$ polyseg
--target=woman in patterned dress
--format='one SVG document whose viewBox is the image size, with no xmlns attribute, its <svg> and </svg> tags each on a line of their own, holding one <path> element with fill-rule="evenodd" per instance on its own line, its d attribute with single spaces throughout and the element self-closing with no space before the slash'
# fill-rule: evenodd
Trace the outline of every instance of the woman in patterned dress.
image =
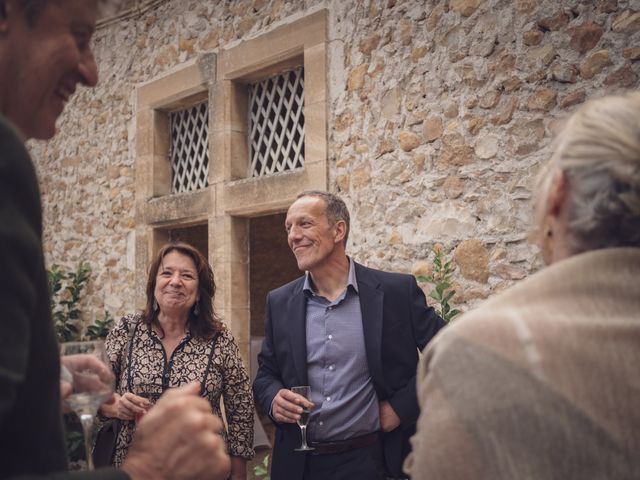
<svg viewBox="0 0 640 480">
<path fill-rule="evenodd" d="M 124 316 L 108 335 L 106 342 L 107 352 L 117 379 L 116 402 L 101 409 L 102 416 L 123 420 L 117 441 L 114 463 L 118 467 L 125 458 L 130 444 L 135 434 L 135 423 L 150 408 L 162 391 L 193 381 L 201 382 L 203 396 L 210 401 L 214 413 L 222 418 L 220 400 L 223 399 L 228 431 L 223 433 L 232 465 L 231 479 L 246 479 L 246 460 L 253 457 L 253 399 L 249 380 L 232 335 L 224 326 L 213 308 L 215 286 L 212 269 L 204 257 L 191 245 L 182 242 L 168 244 L 161 248 L 150 268 L 146 290 L 147 300 L 143 313 Z"/>
</svg>

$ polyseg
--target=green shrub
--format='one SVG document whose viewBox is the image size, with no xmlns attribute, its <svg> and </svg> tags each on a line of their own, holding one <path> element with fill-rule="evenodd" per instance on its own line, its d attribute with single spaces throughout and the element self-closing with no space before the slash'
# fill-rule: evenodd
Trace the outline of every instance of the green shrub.
<svg viewBox="0 0 640 480">
<path fill-rule="evenodd" d="M 59 342 L 77 341 L 81 339 L 81 325 L 79 305 L 82 292 L 85 287 L 92 269 L 87 262 L 80 262 L 75 272 L 65 272 L 59 266 L 54 264 L 48 272 L 47 271 L 51 298 L 51 307 L 52 315 Z"/>
<path fill-rule="evenodd" d="M 83 337 L 82 332 L 82 326 L 80 304 L 84 290 L 91 274 L 91 269 L 89 263 L 81 261 L 75 271 L 65 271 L 58 265 L 54 264 L 47 272 L 49 286 L 51 311 L 58 342 L 63 342 L 101 339 L 106 337 L 113 323 L 113 316 L 105 310 L 103 319 L 98 320 L 88 326 Z M 86 459 L 85 455 L 82 428 L 79 419 L 75 413 L 64 414 L 64 424 L 67 452 L 70 462 L 76 462 Z"/>
<path fill-rule="evenodd" d="M 83 336 L 82 331 L 81 312 L 79 306 L 83 293 L 91 273 L 91 268 L 88 262 L 81 261 L 75 271 L 65 271 L 59 265 L 55 264 L 47 272 L 49 286 L 51 311 L 57 336 L 59 342 L 64 342 L 86 340 L 95 340 L 105 338 L 113 324 L 113 316 L 105 310 L 103 318 L 97 320 L 92 324 L 88 326 Z"/>
<path fill-rule="evenodd" d="M 255 477 L 261 478 L 264 480 L 270 480 L 269 469 L 269 455 L 267 454 L 264 458 L 262 464 L 254 465 L 254 473 Z"/>
<path fill-rule="evenodd" d="M 450 301 L 454 298 L 456 291 L 451 288 L 452 280 L 452 275 L 455 268 L 452 261 L 447 259 L 444 249 L 440 244 L 433 247 L 434 257 L 432 274 L 427 276 L 421 275 L 417 277 L 418 281 L 432 284 L 433 288 L 430 292 L 428 296 L 438 303 L 434 306 L 436 311 L 447 323 L 460 313 L 460 310 L 451 308 Z"/>
<path fill-rule="evenodd" d="M 99 319 L 95 321 L 93 325 L 88 326 L 86 332 L 85 337 L 89 340 L 95 340 L 105 338 L 109 332 L 113 324 L 114 320 L 113 316 L 105 309 L 103 319 Z"/>
</svg>

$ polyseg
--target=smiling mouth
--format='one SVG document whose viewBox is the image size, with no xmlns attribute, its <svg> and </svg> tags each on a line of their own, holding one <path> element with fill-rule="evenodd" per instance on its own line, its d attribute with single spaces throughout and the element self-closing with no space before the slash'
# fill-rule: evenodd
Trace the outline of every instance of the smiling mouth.
<svg viewBox="0 0 640 480">
<path fill-rule="evenodd" d="M 177 291 L 173 291 L 171 292 L 165 292 L 165 296 L 166 295 L 173 297 L 183 297 L 185 296 L 184 293 Z"/>
</svg>

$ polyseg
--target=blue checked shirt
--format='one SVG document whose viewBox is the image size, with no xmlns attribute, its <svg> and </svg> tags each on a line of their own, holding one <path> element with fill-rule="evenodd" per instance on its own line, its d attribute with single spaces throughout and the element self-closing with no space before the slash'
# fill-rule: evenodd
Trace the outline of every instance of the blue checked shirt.
<svg viewBox="0 0 640 480">
<path fill-rule="evenodd" d="M 311 279 L 307 271 L 303 292 L 307 295 L 306 326 L 307 360 L 308 379 L 315 408 L 312 412 L 308 427 L 309 438 L 313 441 L 343 440 L 380 430 L 378 398 L 375 392 L 367 364 L 364 339 L 363 324 L 353 259 L 349 259 L 350 264 L 347 289 L 333 302 L 314 293 Z"/>
</svg>

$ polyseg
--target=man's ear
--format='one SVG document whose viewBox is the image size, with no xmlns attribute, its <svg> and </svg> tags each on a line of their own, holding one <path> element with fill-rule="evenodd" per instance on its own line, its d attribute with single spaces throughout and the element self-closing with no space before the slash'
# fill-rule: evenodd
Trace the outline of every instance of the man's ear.
<svg viewBox="0 0 640 480">
<path fill-rule="evenodd" d="M 340 243 L 343 241 L 346 231 L 346 222 L 343 220 L 338 220 L 334 225 L 335 231 L 334 238 L 334 242 L 336 243 Z"/>
<path fill-rule="evenodd" d="M 567 176 L 563 170 L 558 169 L 554 174 L 551 183 L 547 199 L 547 214 L 551 216 L 557 217 L 562 209 L 566 199 L 568 183 Z"/>
<path fill-rule="evenodd" d="M 12 6 L 9 4 L 8 0 L 0 0 L 0 33 L 5 33 L 8 29 L 8 14 L 10 11 Z"/>
</svg>

